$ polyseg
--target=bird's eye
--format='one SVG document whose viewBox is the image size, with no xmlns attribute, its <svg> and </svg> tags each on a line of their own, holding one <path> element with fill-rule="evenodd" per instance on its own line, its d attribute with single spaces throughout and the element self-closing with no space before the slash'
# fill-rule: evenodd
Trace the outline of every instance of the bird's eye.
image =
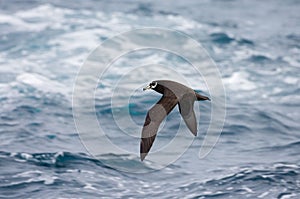
<svg viewBox="0 0 300 199">
<path fill-rule="evenodd" d="M 153 88 L 155 88 L 157 86 L 157 82 L 152 82 L 151 84 L 150 82 L 150 87 Z"/>
</svg>

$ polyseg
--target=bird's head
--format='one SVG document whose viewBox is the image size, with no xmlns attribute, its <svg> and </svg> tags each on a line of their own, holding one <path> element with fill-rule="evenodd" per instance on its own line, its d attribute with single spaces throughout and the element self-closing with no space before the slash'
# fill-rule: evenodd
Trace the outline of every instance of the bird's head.
<svg viewBox="0 0 300 199">
<path fill-rule="evenodd" d="M 162 84 L 160 80 L 156 80 L 158 81 L 152 81 L 147 87 L 143 88 L 143 91 L 151 89 L 159 93 L 164 94 L 164 90 L 166 89 L 164 85 Z"/>
<path fill-rule="evenodd" d="M 156 86 L 157 88 L 158 82 L 154 81 L 152 82 L 147 86 L 143 88 L 143 91 L 151 89 L 155 90 Z"/>
</svg>

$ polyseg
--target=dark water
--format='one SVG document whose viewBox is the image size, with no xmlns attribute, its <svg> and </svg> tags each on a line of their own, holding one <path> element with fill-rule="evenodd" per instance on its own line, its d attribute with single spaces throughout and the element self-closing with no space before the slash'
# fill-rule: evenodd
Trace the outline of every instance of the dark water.
<svg viewBox="0 0 300 199">
<path fill-rule="evenodd" d="M 0 1 L 0 8 L 0 198 L 7 198 L 145 198 L 300 198 L 300 138 L 299 113 L 300 31 L 299 1 L 293 0 L 281 1 L 277 0 L 259 1 L 216 0 L 171 2 L 145 1 L 138 3 L 134 1 L 111 1 L 101 2 L 89 0 L 69 2 L 51 1 Z M 184 32 L 201 42 L 219 67 L 226 92 L 226 121 L 219 141 L 211 153 L 202 160 L 197 157 L 204 135 L 204 130 L 200 128 L 198 136 L 192 145 L 176 162 L 161 170 L 140 174 L 120 172 L 118 168 L 143 169 L 151 171 L 147 164 L 140 162 L 138 156 L 138 140 L 121 141 L 123 146 L 136 152 L 136 156 L 126 155 L 107 154 L 99 159 L 91 157 L 82 144 L 76 131 L 72 113 L 72 91 L 77 72 L 92 49 L 106 39 L 122 32 L 147 26 L 169 28 Z M 151 97 L 131 98 L 130 109 L 134 121 L 142 126 L 147 109 L 160 97 L 156 94 L 142 93 Z M 101 89 L 106 90 L 103 84 L 96 101 L 97 116 L 107 128 L 112 137 L 118 131 L 112 125 L 110 116 L 112 111 L 106 98 L 101 96 Z M 174 136 L 171 132 L 175 129 L 180 118 L 176 109 L 167 120 L 164 134 L 159 134 L 157 140 L 157 149 Z M 200 124 L 202 128 L 206 127 L 205 116 L 209 111 L 208 105 L 203 104 L 201 112 L 204 118 Z M 148 52 L 148 59 L 169 59 L 158 57 Z"/>
</svg>

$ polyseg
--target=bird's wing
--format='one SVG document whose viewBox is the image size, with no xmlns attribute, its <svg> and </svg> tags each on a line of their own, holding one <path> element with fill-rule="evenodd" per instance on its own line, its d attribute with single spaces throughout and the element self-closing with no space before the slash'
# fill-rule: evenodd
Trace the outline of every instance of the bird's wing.
<svg viewBox="0 0 300 199">
<path fill-rule="evenodd" d="M 142 131 L 142 134 L 140 146 L 140 157 L 142 161 L 146 156 L 151 148 L 156 136 L 159 126 L 164 119 L 171 111 L 176 105 L 178 101 L 175 95 L 174 95 L 170 93 L 168 94 L 164 94 L 162 98 L 148 111 Z"/>
<path fill-rule="evenodd" d="M 187 126 L 192 133 L 196 136 L 197 134 L 197 123 L 195 114 L 194 109 L 194 104 L 196 97 L 194 94 L 190 93 L 189 94 L 185 94 L 180 100 L 178 104 L 179 106 L 179 110 Z"/>
</svg>

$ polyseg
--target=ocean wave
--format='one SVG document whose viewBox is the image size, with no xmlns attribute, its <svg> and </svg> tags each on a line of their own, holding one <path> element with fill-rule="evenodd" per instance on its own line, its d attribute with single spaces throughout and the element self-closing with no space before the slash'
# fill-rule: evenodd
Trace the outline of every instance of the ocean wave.
<svg viewBox="0 0 300 199">
<path fill-rule="evenodd" d="M 283 198 L 284 194 L 287 198 L 288 196 L 293 197 L 300 194 L 299 189 L 299 181 L 300 169 L 299 165 L 292 164 L 286 163 L 277 163 L 270 168 L 258 169 L 251 169 L 249 168 L 221 178 L 209 180 L 205 182 L 195 182 L 191 183 L 179 188 L 189 192 L 189 196 L 203 198 L 213 198 L 228 197 L 241 198 L 239 197 L 248 198 Z"/>
<path fill-rule="evenodd" d="M 243 2 L 242 6 L 238 1 L 204 1 L 200 3 L 193 0 L 175 4 L 150 1 L 139 3 L 124 1 L 117 3 L 97 2 L 89 0 L 74 4 L 57 1 L 50 3 L 35 0 L 30 2 L 13 0 L 1 2 L 0 25 L 0 110 L 0 198 L 104 198 L 213 198 L 299 198 L 299 119 L 299 79 L 297 75 L 299 68 L 299 39 L 297 17 L 299 4 L 295 1 L 267 3 Z M 103 154 L 96 158 L 89 156 L 81 143 L 73 121 L 71 97 L 77 72 L 91 50 L 107 39 L 122 32 L 150 26 L 167 28 L 182 31 L 203 44 L 217 64 L 227 93 L 226 120 L 220 141 L 206 158 L 200 160 L 197 156 L 209 124 L 211 103 L 217 102 L 200 103 L 201 115 L 199 123 L 199 132 L 194 144 L 175 162 L 163 169 L 148 160 L 141 162 L 138 157 L 140 132 L 148 109 L 159 100 L 160 95 L 152 93 L 139 93 L 142 86 L 157 78 L 171 78 L 170 69 L 184 75 L 193 88 L 209 93 L 199 74 L 183 59 L 162 51 L 144 50 L 124 56 L 117 60 L 97 87 L 95 94 L 95 108 L 98 119 L 111 141 L 133 154 Z M 163 147 L 173 139 L 181 118 L 177 109 L 166 120 L 166 124 L 156 139 L 156 147 Z M 134 129 L 138 136 L 133 139 L 114 124 L 112 112 L 116 111 L 122 117 L 127 108 L 136 126 L 129 125 L 129 130 Z M 146 63 L 166 65 L 165 69 L 153 66 L 131 72 L 131 66 L 140 66 Z M 113 90 L 113 83 L 125 74 L 124 81 L 117 92 Z M 112 92 L 121 93 L 116 98 L 116 106 L 112 107 L 110 97 Z M 253 8 L 258 12 L 240 12 Z M 133 96 L 124 103 L 125 96 Z M 145 171 L 144 174 L 137 174 L 136 170 Z M 154 41 L 149 38 L 145 38 L 150 43 Z M 224 6 L 230 8 L 230 14 Z"/>
<path fill-rule="evenodd" d="M 225 33 L 213 33 L 209 35 L 211 36 L 209 37 L 211 37 L 213 42 L 215 42 L 219 44 L 228 44 L 232 42 L 233 40 L 234 42 L 234 38 Z"/>
<path fill-rule="evenodd" d="M 5 193 L 12 189 L 26 189 L 29 185 L 37 190 L 41 187 L 45 186 L 58 187 L 62 189 L 71 191 L 75 189 L 82 188 L 86 190 L 78 195 L 84 194 L 100 196 L 107 195 L 101 191 L 97 191 L 100 185 L 104 189 L 108 189 L 116 183 L 115 190 L 120 192 L 123 196 L 129 194 L 123 183 L 135 183 L 136 190 L 130 189 L 131 194 L 145 195 L 149 194 L 153 197 L 159 196 L 172 197 L 184 197 L 191 198 L 195 197 L 204 198 L 237 197 L 251 198 L 256 197 L 270 197 L 274 198 L 293 197 L 298 195 L 300 186 L 299 178 L 300 174 L 300 165 L 284 162 L 280 162 L 276 163 L 271 166 L 262 168 L 245 168 L 234 173 L 225 175 L 222 177 L 200 181 L 192 178 L 188 180 L 181 180 L 180 183 L 160 181 L 155 183 L 162 188 L 165 187 L 165 192 L 160 191 L 151 182 L 147 182 L 139 175 L 121 172 L 107 165 L 108 164 L 116 165 L 134 169 L 138 166 L 143 166 L 129 156 L 119 156 L 111 154 L 104 155 L 100 160 L 95 159 L 81 153 L 76 154 L 67 152 L 47 153 L 12 153 L 1 151 L 0 156 L 1 162 L 7 162 L 16 161 L 20 166 L 27 168 L 27 171 L 15 172 L 12 176 L 4 175 L 0 184 L 0 189 Z M 174 172 L 180 168 L 170 167 L 162 173 Z M 158 175 L 155 173 L 151 173 L 146 175 Z M 172 183 L 172 191 L 168 186 Z M 8 169 L 9 165 L 3 167 Z M 77 179 L 76 175 L 82 177 Z M 97 179 L 92 177 L 97 175 Z M 150 187 L 143 189 L 141 187 Z M 121 181 L 120 175 L 123 176 Z"/>
<path fill-rule="evenodd" d="M 23 152 L 19 153 L 15 153 L 0 151 L 0 158 L 4 161 L 14 161 L 29 164 L 33 164 L 37 166 L 59 168 L 67 168 L 69 169 L 77 167 L 84 167 L 88 166 L 97 167 L 101 167 L 109 170 L 122 171 L 127 169 L 131 169 L 126 172 L 133 171 L 137 171 L 141 169 L 152 171 L 151 167 L 148 167 L 144 164 L 142 164 L 138 157 L 125 154 L 124 155 L 120 154 L 119 155 L 111 154 L 103 154 L 97 157 L 97 159 L 87 155 L 88 154 L 80 153 L 61 152 L 51 153 L 27 153 Z"/>
</svg>

